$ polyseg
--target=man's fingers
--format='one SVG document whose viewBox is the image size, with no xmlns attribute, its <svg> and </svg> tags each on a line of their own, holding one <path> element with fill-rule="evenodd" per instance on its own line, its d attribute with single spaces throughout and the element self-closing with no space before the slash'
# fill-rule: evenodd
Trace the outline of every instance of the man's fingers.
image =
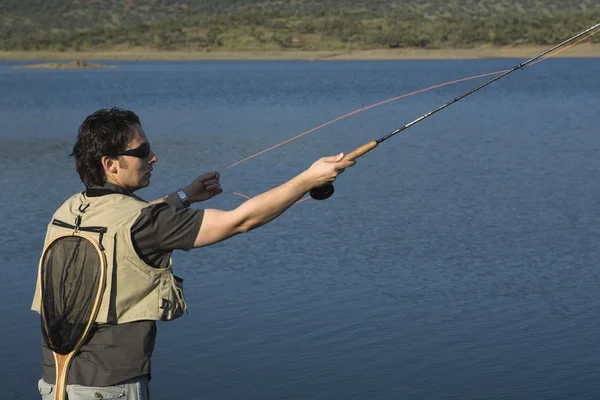
<svg viewBox="0 0 600 400">
<path fill-rule="evenodd" d="M 336 167 L 336 170 L 341 171 L 340 173 L 347 168 L 348 168 L 356 164 L 356 161 L 354 160 L 346 160 L 348 161 L 339 162 Z"/>
<path fill-rule="evenodd" d="M 343 158 L 344 154 L 342 153 L 339 154 L 334 156 L 326 157 L 324 157 L 323 160 L 327 162 L 334 163 L 338 162 Z"/>
<path fill-rule="evenodd" d="M 332 163 L 340 163 L 345 168 L 349 167 L 354 165 L 356 161 L 354 160 L 346 160 L 342 161 L 343 157 L 344 157 L 344 153 L 337 154 L 339 155 L 328 157 L 323 157 L 324 161 Z"/>
<path fill-rule="evenodd" d="M 208 172 L 196 178 L 196 180 L 203 182 L 214 179 L 218 180 L 220 176 L 218 172 Z"/>
<path fill-rule="evenodd" d="M 203 182 L 206 187 L 213 186 L 213 185 L 217 185 L 219 184 L 219 180 L 217 179 L 211 179 Z"/>
</svg>

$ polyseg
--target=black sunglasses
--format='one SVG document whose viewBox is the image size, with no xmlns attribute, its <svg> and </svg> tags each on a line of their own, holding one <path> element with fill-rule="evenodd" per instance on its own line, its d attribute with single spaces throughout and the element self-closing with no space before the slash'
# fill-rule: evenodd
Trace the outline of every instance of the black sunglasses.
<svg viewBox="0 0 600 400">
<path fill-rule="evenodd" d="M 148 142 L 142 144 L 138 147 L 134 149 L 127 150 L 118 152 L 112 154 L 113 157 L 126 155 L 127 156 L 131 156 L 139 158 L 147 158 L 149 155 L 151 150 L 150 145 Z"/>
</svg>

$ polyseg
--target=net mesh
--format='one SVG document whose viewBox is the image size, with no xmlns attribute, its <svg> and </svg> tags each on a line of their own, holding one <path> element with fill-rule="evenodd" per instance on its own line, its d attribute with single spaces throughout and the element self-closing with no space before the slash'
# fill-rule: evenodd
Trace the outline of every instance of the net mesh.
<svg viewBox="0 0 600 400">
<path fill-rule="evenodd" d="M 42 258 L 41 283 L 42 307 L 42 329 L 43 337 L 50 349 L 59 354 L 67 354 L 73 350 L 82 337 L 89 321 L 93 316 L 93 310 L 101 278 L 102 259 L 100 254 L 94 245 L 87 239 L 79 236 L 68 236 L 59 238 L 50 244 Z"/>
</svg>

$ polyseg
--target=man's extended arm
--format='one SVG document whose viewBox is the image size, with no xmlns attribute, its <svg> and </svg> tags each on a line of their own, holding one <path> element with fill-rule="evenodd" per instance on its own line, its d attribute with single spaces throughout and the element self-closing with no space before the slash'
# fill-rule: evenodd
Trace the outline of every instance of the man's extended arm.
<svg viewBox="0 0 600 400">
<path fill-rule="evenodd" d="M 323 158 L 314 163 L 309 169 L 281 185 L 248 200 L 232 211 L 224 211 L 212 209 L 205 209 L 203 220 L 194 247 L 202 247 L 216 243 L 238 234 L 247 232 L 271 221 L 282 214 L 312 188 L 335 181 L 336 177 L 343 172 L 345 168 L 354 165 L 355 161 L 341 161 L 343 154 L 336 156 Z"/>
</svg>

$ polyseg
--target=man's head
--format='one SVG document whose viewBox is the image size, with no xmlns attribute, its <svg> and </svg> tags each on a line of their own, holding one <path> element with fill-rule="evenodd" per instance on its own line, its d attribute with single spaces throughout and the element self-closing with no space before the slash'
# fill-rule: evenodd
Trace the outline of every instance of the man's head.
<svg viewBox="0 0 600 400">
<path fill-rule="evenodd" d="M 132 191 L 148 186 L 153 163 L 158 160 L 151 149 L 138 117 L 134 112 L 116 108 L 99 110 L 88 116 L 79 128 L 77 139 L 71 155 L 75 157 L 77 171 L 86 187 L 101 186 L 106 182 L 116 184 Z"/>
</svg>

